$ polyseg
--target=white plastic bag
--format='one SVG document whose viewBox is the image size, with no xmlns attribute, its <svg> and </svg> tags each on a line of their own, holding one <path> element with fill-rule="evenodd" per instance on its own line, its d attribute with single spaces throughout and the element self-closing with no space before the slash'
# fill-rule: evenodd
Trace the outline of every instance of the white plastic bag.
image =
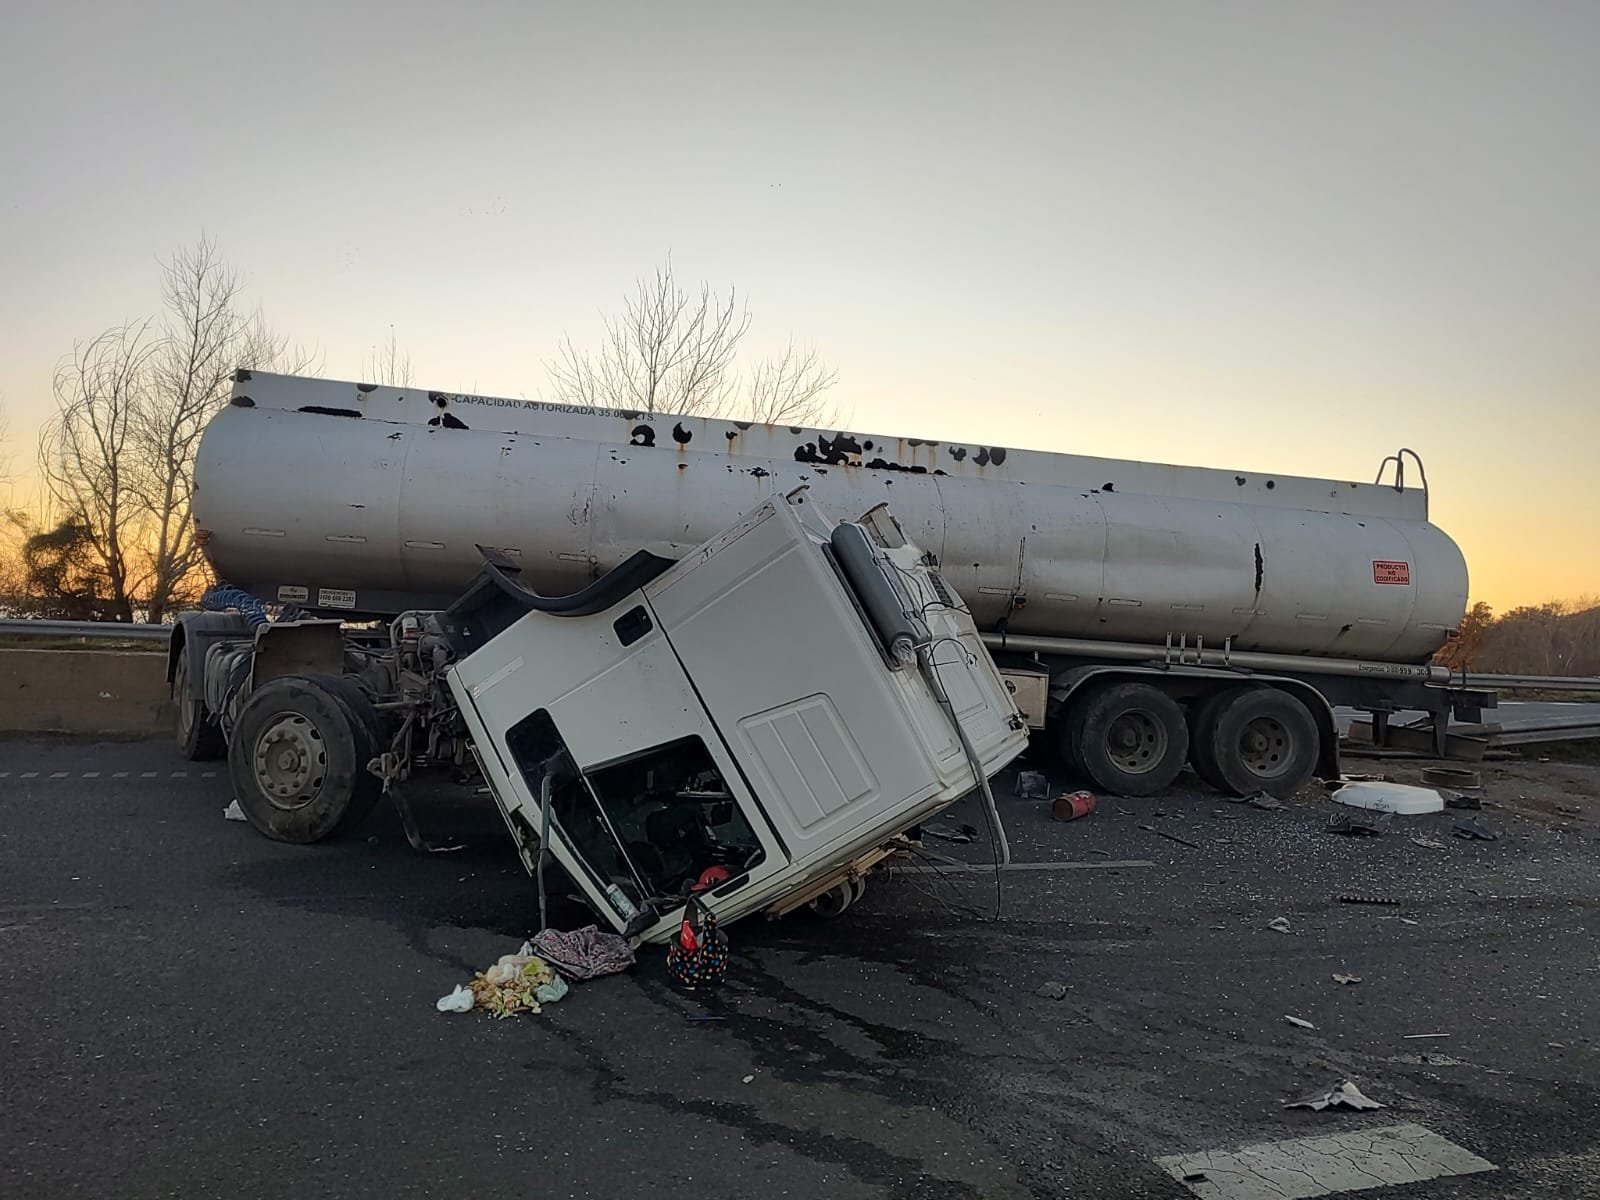
<svg viewBox="0 0 1600 1200">
<path fill-rule="evenodd" d="M 457 985 L 453 992 L 439 999 L 436 1003 L 436 1008 L 439 1012 L 458 1013 L 464 1013 L 472 1010 L 474 999 L 472 991 L 464 985 Z"/>
</svg>

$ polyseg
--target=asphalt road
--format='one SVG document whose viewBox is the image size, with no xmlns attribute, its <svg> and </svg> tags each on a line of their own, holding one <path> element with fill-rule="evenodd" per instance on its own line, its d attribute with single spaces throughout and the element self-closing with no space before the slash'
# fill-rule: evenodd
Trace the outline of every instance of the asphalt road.
<svg viewBox="0 0 1600 1200">
<path fill-rule="evenodd" d="M 660 949 L 646 949 L 632 974 L 581 985 L 541 1016 L 504 1021 L 436 1013 L 434 1000 L 519 943 L 536 921 L 534 895 L 488 802 L 430 801 L 422 811 L 429 833 L 461 835 L 465 850 L 432 858 L 411 852 L 387 810 L 340 844 L 284 848 L 221 816 L 229 789 L 158 742 L 100 746 L 0 741 L 0 1197 L 535 1197 L 1180 1197 L 1192 1194 L 1154 1164 L 1159 1156 L 1416 1122 L 1495 1164 L 1499 1170 L 1368 1192 L 1380 1197 L 1600 1196 L 1600 964 L 1595 939 L 1600 813 L 1485 811 L 1502 840 L 1470 843 L 1449 836 L 1453 814 L 1417 818 L 1377 839 L 1326 834 L 1329 804 L 1309 791 L 1283 811 L 1262 811 L 1199 793 L 1104 803 L 1092 818 L 1059 825 L 1041 803 L 1001 799 L 1016 860 L 1049 867 L 1006 872 L 999 899 L 988 874 L 908 875 L 877 882 L 842 919 L 751 920 L 731 927 L 734 974 L 718 994 L 685 998 L 665 984 Z M 1376 1112 L 1284 1110 L 1282 1102 L 1348 1077 L 1389 1108 Z M 979 859 L 987 844 L 929 848 Z M 1340 903 L 1339 894 L 1399 903 Z"/>
</svg>

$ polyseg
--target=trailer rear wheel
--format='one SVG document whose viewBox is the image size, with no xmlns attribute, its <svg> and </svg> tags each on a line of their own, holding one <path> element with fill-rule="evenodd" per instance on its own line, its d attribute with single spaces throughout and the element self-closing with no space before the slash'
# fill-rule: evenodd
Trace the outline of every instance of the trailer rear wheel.
<svg viewBox="0 0 1600 1200">
<path fill-rule="evenodd" d="M 268 681 L 249 696 L 240 711 L 229 750 L 229 774 L 242 811 L 257 830 L 274 840 L 302 844 L 317 842 L 346 827 L 353 806 L 364 814 L 375 801 L 380 784 L 366 769 L 367 735 L 336 689 L 306 678 L 289 676 Z"/>
<path fill-rule="evenodd" d="M 184 758 L 190 761 L 206 761 L 222 758 L 226 750 L 226 743 L 220 727 L 206 708 L 204 700 L 191 698 L 187 654 L 180 649 L 174 669 L 171 694 L 177 712 L 176 731 L 176 742 Z"/>
<path fill-rule="evenodd" d="M 334 831 L 334 835 L 342 834 L 360 825 L 372 811 L 382 794 L 381 786 L 367 769 L 367 765 L 387 748 L 380 719 L 368 696 L 352 678 L 328 675 L 310 675 L 305 678 L 331 691 L 351 716 L 357 751 L 356 758 L 362 778 L 361 785 L 354 789 L 350 804 Z"/>
<path fill-rule="evenodd" d="M 1104 687 L 1068 702 L 1066 736 L 1083 769 L 1098 787 L 1110 793 L 1133 796 L 1151 795 L 1172 785 L 1187 759 L 1189 734 L 1181 707 L 1171 697 L 1146 683 L 1128 682 Z"/>
<path fill-rule="evenodd" d="M 1229 688 L 1213 692 L 1191 703 L 1188 715 L 1190 738 L 1189 760 L 1191 766 L 1202 782 L 1219 791 L 1229 791 L 1229 784 L 1219 771 L 1213 745 L 1217 714 L 1222 704 L 1240 692 L 1250 690 Z"/>
<path fill-rule="evenodd" d="M 1261 792 L 1285 798 L 1299 789 L 1311 776 L 1317 765 L 1320 739 L 1316 723 L 1307 707 L 1294 695 L 1274 687 L 1254 686 L 1233 689 L 1218 696 L 1213 712 L 1206 714 L 1208 727 L 1196 756 L 1196 769 L 1206 779 L 1212 771 L 1221 790 L 1240 796 Z M 1208 763 L 1203 771 L 1199 764 L 1203 759 Z"/>
</svg>

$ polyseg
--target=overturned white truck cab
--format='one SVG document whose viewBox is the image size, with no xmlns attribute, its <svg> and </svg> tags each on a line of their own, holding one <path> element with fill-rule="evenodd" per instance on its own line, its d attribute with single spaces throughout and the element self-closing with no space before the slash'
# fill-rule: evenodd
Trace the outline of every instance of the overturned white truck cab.
<svg viewBox="0 0 1600 1200">
<path fill-rule="evenodd" d="M 477 583 L 444 616 L 458 658 L 446 674 L 481 768 L 530 871 L 537 872 L 542 847 L 615 930 L 659 942 L 672 934 L 687 895 L 697 890 L 723 923 L 755 912 L 780 913 L 810 901 L 837 912 L 859 896 L 865 872 L 888 853 L 895 837 L 980 786 L 1024 750 L 1028 728 L 961 601 L 882 507 L 857 522 L 834 523 L 802 491 L 770 499 L 713 539 L 675 561 L 641 551 L 579 594 L 547 599 L 524 588 L 509 563 L 492 559 Z"/>
</svg>

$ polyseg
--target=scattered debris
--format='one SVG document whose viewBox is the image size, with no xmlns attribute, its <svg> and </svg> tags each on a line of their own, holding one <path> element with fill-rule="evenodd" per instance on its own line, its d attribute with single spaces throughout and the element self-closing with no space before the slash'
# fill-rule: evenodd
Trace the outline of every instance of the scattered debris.
<svg viewBox="0 0 1600 1200">
<path fill-rule="evenodd" d="M 231 821 L 247 821 L 248 819 L 242 810 L 237 799 L 235 797 L 223 811 L 224 819 Z"/>
<path fill-rule="evenodd" d="M 1206 1182 L 1210 1182 L 1208 1176 L 1203 1172 L 1193 1172 L 1182 1176 L 1180 1181 L 1186 1184 Z"/>
<path fill-rule="evenodd" d="M 1403 924 L 1414 926 L 1419 926 L 1420 922 L 1416 920 L 1402 917 L 1400 919 Z"/>
<path fill-rule="evenodd" d="M 1059 1000 L 1065 998 L 1068 992 L 1066 985 L 1058 982 L 1048 982 L 1037 988 L 1035 994 L 1040 997 L 1051 1000 Z"/>
<path fill-rule="evenodd" d="M 1362 977 L 1353 974 L 1335 973 L 1331 976 L 1334 982 L 1344 985 L 1352 985 L 1362 983 Z"/>
<path fill-rule="evenodd" d="M 1194 849 L 1202 848 L 1199 844 L 1175 834 L 1161 830 L 1155 827 L 1141 824 L 1139 828 L 1144 831 L 1150 832 L 1167 839 Z"/>
<path fill-rule="evenodd" d="M 1469 817 L 1458 820 L 1452 828 L 1456 836 L 1470 840 L 1498 841 L 1499 834 L 1479 818 Z"/>
<path fill-rule="evenodd" d="M 1286 916 L 1278 916 L 1267 923 L 1267 927 L 1272 930 L 1283 934 L 1287 934 L 1291 933 L 1291 926 L 1289 920 Z"/>
<path fill-rule="evenodd" d="M 1248 805 L 1253 808 L 1268 811 L 1282 811 L 1285 806 L 1281 801 L 1265 792 L 1259 792 L 1246 798 Z"/>
<path fill-rule="evenodd" d="M 1043 799 L 1049 795 L 1050 785 L 1048 777 L 1043 772 L 1029 771 L 1020 771 L 1016 777 L 1014 793 L 1020 799 Z"/>
<path fill-rule="evenodd" d="M 580 981 L 626 970 L 634 964 L 634 954 L 626 939 L 616 934 L 600 931 L 597 926 L 591 925 L 570 933 L 551 929 L 543 930 L 523 945 L 521 954 L 537 954 L 568 979 Z"/>
<path fill-rule="evenodd" d="M 1422 768 L 1421 779 L 1424 784 L 1457 789 L 1474 789 L 1481 786 L 1480 776 L 1477 771 L 1462 768 L 1436 766 Z"/>
<path fill-rule="evenodd" d="M 1432 1039 L 1446 1038 L 1451 1035 L 1446 1032 L 1439 1032 L 1435 1033 L 1427 1033 L 1421 1034 L 1403 1035 L 1403 1040 L 1413 1040 Z"/>
<path fill-rule="evenodd" d="M 1446 807 L 1451 809 L 1475 811 L 1483 809 L 1483 801 L 1478 797 L 1442 789 L 1441 794 L 1444 798 Z"/>
<path fill-rule="evenodd" d="M 1429 838 L 1417 836 L 1413 836 L 1408 839 L 1414 844 L 1424 848 L 1436 850 L 1448 850 L 1446 843 Z"/>
<path fill-rule="evenodd" d="M 1380 773 L 1348 773 L 1333 779 L 1327 779 L 1323 781 L 1325 787 L 1330 790 L 1336 790 L 1350 783 L 1363 783 L 1382 782 L 1386 780 L 1386 776 Z"/>
<path fill-rule="evenodd" d="M 1365 1096 L 1353 1082 L 1343 1081 L 1325 1092 L 1311 1095 L 1298 1100 L 1285 1102 L 1284 1108 L 1307 1108 L 1319 1111 L 1332 1107 L 1347 1107 L 1360 1110 L 1381 1109 L 1386 1106 Z"/>
<path fill-rule="evenodd" d="M 1401 902 L 1394 898 L 1371 896 L 1355 894 L 1340 894 L 1335 897 L 1336 901 L 1343 904 L 1362 905 L 1398 906 Z"/>
<path fill-rule="evenodd" d="M 1441 811 L 1445 803 L 1437 790 L 1387 782 L 1350 783 L 1334 793 L 1331 798 L 1337 803 L 1358 809 L 1402 815 L 1415 815 Z"/>
<path fill-rule="evenodd" d="M 1058 821 L 1070 821 L 1089 815 L 1095 811 L 1096 799 L 1090 792 L 1081 790 L 1059 796 L 1053 801 L 1052 812 L 1053 818 Z"/>
<path fill-rule="evenodd" d="M 471 1010 L 474 1003 L 474 997 L 471 989 L 463 985 L 457 985 L 451 993 L 439 999 L 436 1003 L 436 1010 L 442 1013 L 463 1013 Z"/>
<path fill-rule="evenodd" d="M 1368 813 L 1345 812 L 1333 814 L 1326 828 L 1326 832 L 1352 836 L 1379 836 L 1387 829 L 1390 817 L 1389 813 Z"/>
<path fill-rule="evenodd" d="M 1286 1014 L 1284 1019 L 1291 1024 L 1299 1028 L 1308 1029 L 1316 1029 L 1314 1024 L 1301 1018 Z"/>
<path fill-rule="evenodd" d="M 563 980 L 556 988 L 558 977 L 548 963 L 536 956 L 525 954 L 503 955 L 493 966 L 473 977 L 470 985 L 474 1008 L 485 1010 L 498 1018 L 504 1019 L 524 1013 L 538 1014 L 542 1011 L 541 1004 L 557 1001 L 566 994 L 567 986 Z"/>
<path fill-rule="evenodd" d="M 960 844 L 970 843 L 976 840 L 978 833 L 977 828 L 970 824 L 953 825 L 948 823 L 942 824 L 922 825 L 921 830 L 922 836 Z"/>
<path fill-rule="evenodd" d="M 744 1076 L 742 1080 L 743 1085 L 752 1083 L 754 1079 L 754 1074 Z"/>
</svg>

